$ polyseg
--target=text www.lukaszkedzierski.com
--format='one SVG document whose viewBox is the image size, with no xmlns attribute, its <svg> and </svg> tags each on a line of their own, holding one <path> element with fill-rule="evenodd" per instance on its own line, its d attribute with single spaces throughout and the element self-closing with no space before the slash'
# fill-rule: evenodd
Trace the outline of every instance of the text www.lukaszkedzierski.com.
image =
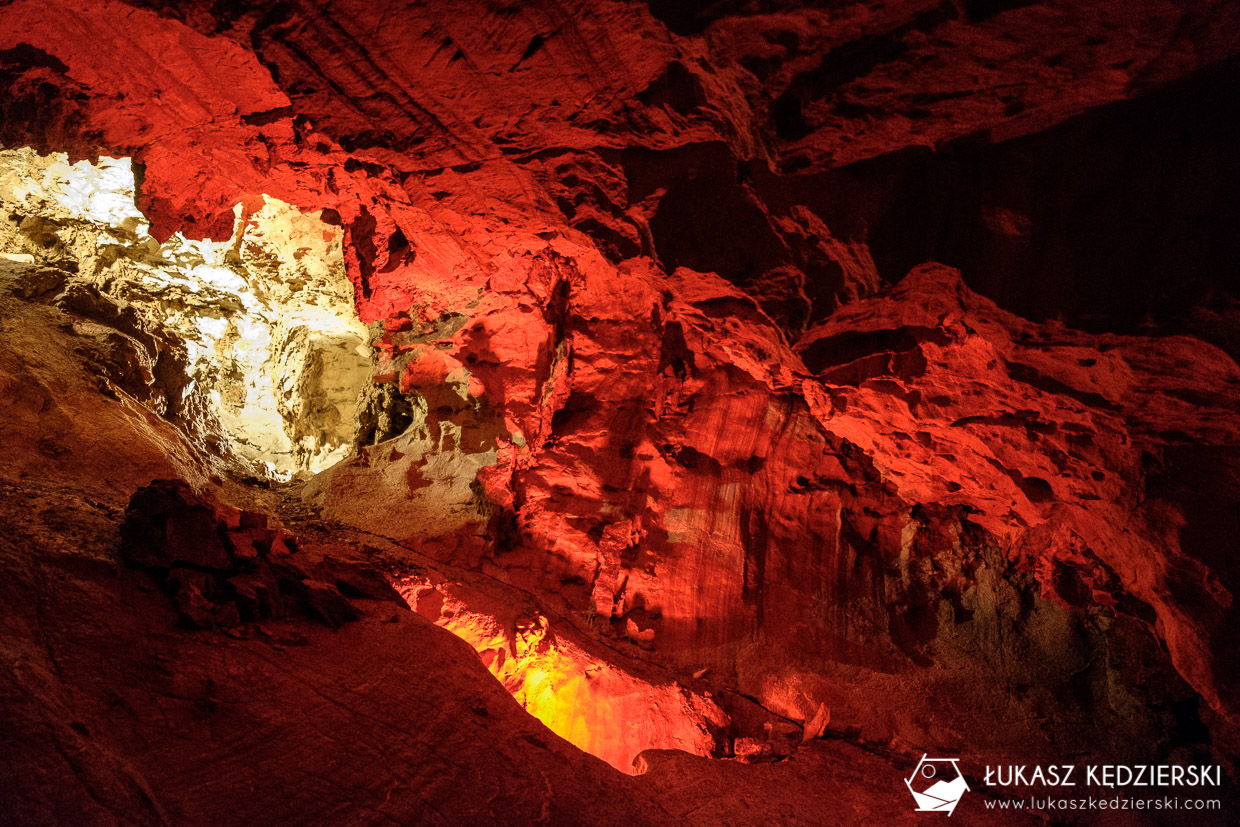
<svg viewBox="0 0 1240 827">
<path fill-rule="evenodd" d="M 986 809 L 1017 810 L 1074 811 L 1097 810 L 1220 810 L 1220 799 L 1180 799 L 1167 796 L 1158 798 L 1092 797 L 1069 798 L 1061 797 L 1034 797 L 1022 799 L 988 799 L 984 802 Z"/>
</svg>

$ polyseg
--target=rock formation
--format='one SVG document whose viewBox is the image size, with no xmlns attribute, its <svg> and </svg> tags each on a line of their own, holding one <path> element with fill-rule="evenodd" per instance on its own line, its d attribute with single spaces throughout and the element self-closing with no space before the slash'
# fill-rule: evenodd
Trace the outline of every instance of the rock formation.
<svg viewBox="0 0 1240 827">
<path fill-rule="evenodd" d="M 16 0 L 0 6 L 0 420 L 7 622 L 4 769 L 38 781 L 5 797 L 24 821 L 344 821 L 560 823 L 819 823 L 830 805 L 857 823 L 913 819 L 900 779 L 925 753 L 958 755 L 972 767 L 1002 762 L 1220 763 L 1233 779 L 1240 750 L 1240 674 L 1230 654 L 1240 590 L 1240 394 L 1235 124 L 1240 4 L 1138 2 L 742 3 L 459 4 Z M 986 823 L 980 802 L 954 816 Z"/>
</svg>

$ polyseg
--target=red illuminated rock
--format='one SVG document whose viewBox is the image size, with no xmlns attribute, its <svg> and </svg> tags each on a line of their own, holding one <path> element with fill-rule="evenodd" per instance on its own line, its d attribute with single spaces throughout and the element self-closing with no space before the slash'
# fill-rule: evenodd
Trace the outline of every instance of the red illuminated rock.
<svg viewBox="0 0 1240 827">
<path fill-rule="evenodd" d="M 0 139 L 52 149 L 132 155 L 142 168 L 140 200 L 157 234 L 229 235 L 233 205 L 266 194 L 340 222 L 359 316 L 375 330 L 376 389 L 367 397 L 357 455 L 313 480 L 303 493 L 331 521 L 396 541 L 409 553 L 501 583 L 504 600 L 423 572 L 411 604 L 468 639 L 512 689 L 550 708 L 544 688 L 556 686 L 598 715 L 567 716 L 561 733 L 622 767 L 643 743 L 767 759 L 787 753 L 809 730 L 884 743 L 897 755 L 935 749 L 1030 761 L 1084 755 L 1232 759 L 1240 710 L 1240 672 L 1225 656 L 1236 629 L 1240 372 L 1226 351 L 1189 336 L 1136 336 L 1022 319 L 969 289 L 950 267 L 892 265 L 921 250 L 970 248 L 969 220 L 985 228 L 990 263 L 1037 254 L 1027 239 L 1072 236 L 1071 208 L 1091 191 L 1052 192 L 1026 212 L 978 197 L 977 216 L 918 224 L 931 241 L 879 237 L 945 205 L 927 199 L 949 174 L 907 161 L 925 147 L 951 148 L 952 187 L 985 191 L 990 179 L 969 148 L 1006 146 L 1035 180 L 1090 137 L 1112 106 L 1235 64 L 1235 4 L 995 2 L 842 4 L 815 11 L 772 3 L 750 13 L 728 4 L 603 3 L 572 15 L 548 3 L 433 9 L 379 4 L 33 3 L 0 6 Z M 96 453 L 118 442 L 65 414 L 88 404 L 67 343 L 49 348 L 53 380 L 21 361 L 8 374 L 37 392 L 9 403 L 11 432 L 46 439 L 53 419 Z M 194 448 L 156 422 L 122 453 L 122 493 L 195 464 Z M 320 628 L 296 676 L 363 637 L 364 662 L 379 670 L 384 646 L 404 671 L 414 650 L 367 618 L 333 638 Z M 1167 210 L 1167 238 L 1228 249 L 1227 214 Z M 219 568 L 215 548 L 163 559 L 183 587 L 186 614 L 212 604 L 210 583 L 185 567 Z M 1193 324 L 1224 345 L 1235 338 L 1230 293 L 1207 278 Z M 61 479 L 73 461 L 43 448 L 0 460 L 17 473 Z M 268 581 L 229 579 L 240 607 L 274 600 Z M 1086 137 L 1040 148 L 1017 139 L 1065 124 Z M 296 597 L 317 606 L 335 587 L 310 576 Z M 620 740 L 596 731 L 659 706 Z M 612 651 L 638 665 L 598 678 Z M 1066 243 L 1053 250 L 1069 261 L 1092 252 Z"/>
</svg>

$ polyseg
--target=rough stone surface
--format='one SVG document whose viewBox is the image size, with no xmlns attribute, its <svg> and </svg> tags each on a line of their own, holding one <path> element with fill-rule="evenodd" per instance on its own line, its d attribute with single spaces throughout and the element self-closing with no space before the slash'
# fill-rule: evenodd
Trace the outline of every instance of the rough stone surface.
<svg viewBox="0 0 1240 827">
<path fill-rule="evenodd" d="M 330 531 L 382 550 L 385 569 L 417 612 L 466 637 L 508 689 L 570 740 L 626 770 L 643 747 L 677 747 L 743 761 L 647 760 L 653 778 L 698 778 L 707 790 L 777 783 L 830 753 L 807 730 L 877 749 L 887 767 L 932 751 L 984 760 L 1221 761 L 1234 773 L 1240 720 L 1240 670 L 1227 648 L 1238 632 L 1240 478 L 1235 117 L 1240 16 L 1237 3 L 897 2 L 831 4 L 604 2 L 570 11 L 554 4 L 274 3 L 14 2 L 0 6 L 0 142 L 78 158 L 133 157 L 152 244 L 232 239 L 240 216 L 277 200 L 334 228 L 371 363 L 342 460 L 269 508 L 303 514 L 298 532 Z M 230 461 L 208 443 L 212 427 L 169 421 L 167 408 L 186 394 L 182 334 L 138 324 L 72 241 L 84 225 L 51 221 L 28 203 L 4 217 L 4 362 L 3 433 L 26 448 L 0 456 L 8 480 L 72 485 L 124 498 L 153 479 L 178 477 L 259 500 L 271 492 L 226 479 Z M 172 558 L 181 613 L 210 620 L 214 582 Z M 333 634 L 319 627 L 298 668 L 374 632 L 368 617 Z M 353 596 L 335 579 L 310 576 L 299 593 L 329 619 Z M 237 611 L 273 600 L 270 583 L 228 573 Z M 734 798 L 692 804 L 688 795 L 655 816 L 707 820 Z M 573 694 L 597 719 L 539 702 L 547 686 Z M 602 712 L 637 722 L 623 739 L 600 736 Z M 309 401 L 312 420 L 347 410 Z M 85 224 L 113 222 L 110 201 Z"/>
<path fill-rule="evenodd" d="M 227 508 L 198 494 L 183 480 L 158 480 L 138 490 L 130 500 L 121 529 L 120 557 L 127 563 L 145 569 L 164 584 L 181 611 L 181 619 L 190 628 L 225 627 L 282 617 L 294 608 L 336 629 L 360 616 L 346 595 L 385 599 L 403 605 L 399 593 L 386 583 L 378 571 L 339 560 L 316 564 L 291 535 L 270 523 L 265 513 Z"/>
<path fill-rule="evenodd" d="M 233 460 L 250 463 L 255 474 L 283 479 L 322 470 L 347 455 L 353 447 L 356 399 L 371 375 L 367 330 L 356 317 L 351 286 L 346 277 L 339 229 L 260 194 L 236 205 L 234 227 L 219 241 L 194 241 L 177 234 L 160 244 L 149 233 L 149 224 L 135 206 L 135 177 L 130 161 L 107 158 L 70 164 L 63 152 L 44 157 L 28 149 L 0 150 L 0 206 L 10 217 L 0 225 L 0 244 L 13 256 L 70 272 L 52 302 L 116 329 L 110 346 L 131 349 L 133 366 L 121 377 L 129 390 L 142 379 L 151 406 Z"/>
<path fill-rule="evenodd" d="M 346 595 L 359 618 L 337 629 L 296 613 L 221 629 L 184 629 L 185 610 L 204 607 L 217 628 L 220 604 L 210 603 L 212 572 L 176 567 L 168 578 L 191 588 L 194 598 L 169 602 L 147 573 L 124 565 L 117 531 L 130 498 L 78 464 L 27 472 L 0 466 L 0 593 L 7 611 L 0 632 L 0 699 L 5 715 L 0 732 L 0 772 L 23 783 L 0 785 L 0 802 L 7 819 L 23 824 L 195 824 L 287 822 L 292 812 L 305 821 L 428 824 L 684 824 L 695 808 L 728 812 L 730 824 L 769 824 L 769 810 L 753 807 L 754 783 L 777 791 L 779 811 L 804 824 L 820 820 L 822 777 L 843 782 L 856 811 L 889 813 L 896 823 L 912 823 L 912 815 L 889 801 L 905 767 L 839 742 L 824 762 L 807 753 L 808 771 L 780 764 L 772 775 L 739 783 L 708 763 L 677 769 L 652 754 L 640 764 L 649 779 L 626 776 L 572 747 L 521 709 L 463 641 L 401 605 L 386 578 L 376 578 L 358 553 L 320 539 L 338 535 L 314 520 L 297 555 L 323 555 L 311 569 Z M 77 419 L 100 440 L 112 440 L 113 482 L 147 471 L 134 458 L 150 449 L 149 462 L 171 462 L 143 440 L 161 431 L 175 444 L 172 426 L 119 397 L 83 384 L 78 393 L 90 394 Z M 261 509 L 278 501 L 258 489 L 226 484 L 216 493 L 249 499 L 252 508 L 234 509 L 210 503 L 240 555 L 239 535 L 271 526 Z M 182 484 L 162 483 L 138 499 L 187 509 L 206 506 Z M 41 444 L 48 453 L 74 454 L 77 431 L 48 432 Z M 60 365 L 51 346 L 39 365 L 67 377 L 80 355 Z M 262 583 L 244 574 L 228 578 L 238 593 L 263 594 Z M 74 342 L 73 331 L 53 326 L 43 332 L 48 346 Z M 22 318 L 20 306 L 5 303 L 6 318 Z M 481 584 L 486 578 L 465 572 L 465 580 Z M 36 318 L 54 312 L 35 304 Z M 23 445 L 9 430 L 5 444 Z M 974 812 L 963 823 L 983 823 Z"/>
</svg>

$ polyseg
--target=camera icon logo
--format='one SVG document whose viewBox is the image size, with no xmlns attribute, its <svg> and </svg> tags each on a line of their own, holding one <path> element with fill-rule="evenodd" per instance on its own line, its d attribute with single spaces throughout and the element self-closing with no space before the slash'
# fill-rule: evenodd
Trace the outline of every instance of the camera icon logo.
<svg viewBox="0 0 1240 827">
<path fill-rule="evenodd" d="M 958 765 L 959 758 L 931 758 L 925 754 L 905 782 L 917 805 L 916 810 L 922 812 L 946 812 L 950 817 L 964 793 L 969 787 Z"/>
</svg>

